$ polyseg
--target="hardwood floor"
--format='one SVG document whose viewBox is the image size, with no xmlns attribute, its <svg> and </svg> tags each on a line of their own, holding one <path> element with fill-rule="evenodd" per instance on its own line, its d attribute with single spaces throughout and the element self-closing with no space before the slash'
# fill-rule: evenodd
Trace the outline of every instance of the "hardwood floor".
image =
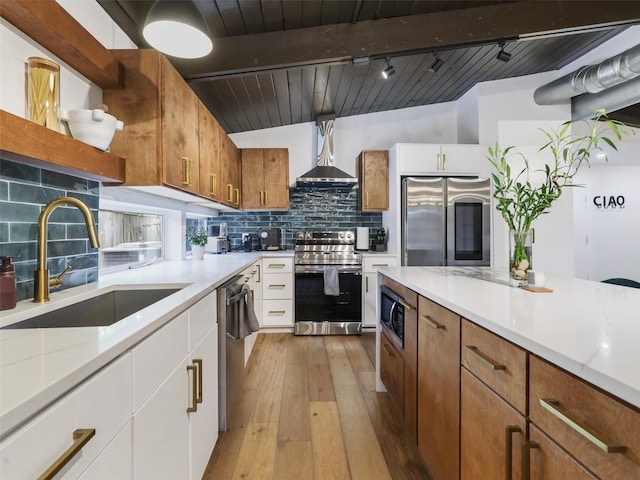
<svg viewBox="0 0 640 480">
<path fill-rule="evenodd" d="M 375 370 L 359 336 L 296 336 L 289 334 L 260 334 L 247 367 L 247 376 L 232 428 L 221 434 L 202 480 L 226 479 L 319 480 L 382 480 L 429 479 L 416 447 L 406 434 L 401 421 L 395 415 L 386 393 L 375 393 Z M 364 343 L 370 351 L 371 345 L 369 336 Z"/>
</svg>

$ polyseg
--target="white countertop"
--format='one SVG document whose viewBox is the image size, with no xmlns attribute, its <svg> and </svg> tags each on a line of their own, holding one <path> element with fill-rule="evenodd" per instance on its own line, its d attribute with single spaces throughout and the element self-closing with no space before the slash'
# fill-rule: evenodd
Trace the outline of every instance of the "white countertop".
<svg viewBox="0 0 640 480">
<path fill-rule="evenodd" d="M 381 272 L 437 303 L 474 322 L 631 404 L 640 408 L 640 290 L 585 280 L 546 276 L 546 287 L 553 289 L 552 293 L 535 293 L 508 286 L 507 274 L 486 268 L 430 267 L 381 268 Z"/>
<path fill-rule="evenodd" d="M 128 288 L 167 287 L 176 286 L 185 288 L 111 326 L 100 327 L 0 330 L 0 439 L 19 425 L 137 343 L 182 311 L 188 308 L 233 275 L 239 273 L 258 258 L 278 256 L 293 256 L 293 251 L 273 252 L 234 253 L 219 255 L 206 255 L 203 261 L 189 260 L 163 263 L 101 276 L 98 282 L 61 291 L 51 290 L 51 302 L 35 304 L 29 300 L 19 302 L 14 310 L 0 312 L 0 327 L 12 324 L 96 295 L 96 290 L 106 291 L 125 284 Z"/>
</svg>

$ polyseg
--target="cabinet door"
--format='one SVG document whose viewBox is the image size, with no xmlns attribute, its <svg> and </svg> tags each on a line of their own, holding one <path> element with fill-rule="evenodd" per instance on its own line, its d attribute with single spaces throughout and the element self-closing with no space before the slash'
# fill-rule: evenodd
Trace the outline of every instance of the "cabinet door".
<svg viewBox="0 0 640 480">
<path fill-rule="evenodd" d="M 198 125 L 199 135 L 199 193 L 216 201 L 220 200 L 222 193 L 221 180 L 220 139 L 220 127 L 217 122 L 202 103 L 198 101 L 199 109 L 199 121 Z"/>
<path fill-rule="evenodd" d="M 512 479 L 521 478 L 520 448 L 516 448 L 524 438 L 526 427 L 525 418 L 464 368 L 461 368 L 461 427 L 460 476 L 461 480 L 493 479 Z M 510 470 L 511 475 L 506 474 Z"/>
<path fill-rule="evenodd" d="M 221 169 L 222 183 L 221 181 L 222 193 L 221 202 L 225 204 L 236 208 L 240 208 L 240 190 L 241 186 L 240 167 L 240 153 L 236 146 L 226 133 L 221 131 L 220 140 L 221 161 L 222 161 Z"/>
<path fill-rule="evenodd" d="M 244 210 L 255 210 L 265 208 L 264 164 L 263 163 L 263 149 L 241 149 L 242 163 L 242 172 L 241 176 L 242 184 L 242 206 Z"/>
<path fill-rule="evenodd" d="M 262 303 L 263 305 L 262 326 L 267 327 L 288 327 L 293 326 L 293 301 L 290 299 L 277 299 L 273 300 L 269 299 L 263 299 Z"/>
<path fill-rule="evenodd" d="M 264 275 L 263 280 L 263 299 L 289 299 L 293 298 L 293 276 L 289 273 L 275 273 Z"/>
<path fill-rule="evenodd" d="M 162 57 L 162 133 L 164 182 L 175 187 L 195 193 L 199 188 L 199 175 L 198 100 L 194 93 L 180 75 L 165 57 Z"/>
<path fill-rule="evenodd" d="M 105 449 L 99 456 L 83 473 L 77 480 L 111 480 L 115 479 L 122 480 L 132 479 L 132 451 L 131 447 L 132 437 L 132 426 L 130 420 L 116 437 Z"/>
<path fill-rule="evenodd" d="M 288 149 L 278 148 L 276 149 L 264 149 L 263 159 L 264 165 L 264 188 L 265 206 L 271 210 L 289 210 L 289 160 Z"/>
<path fill-rule="evenodd" d="M 197 360 L 202 362 L 195 364 L 203 370 L 198 374 L 203 377 L 200 387 L 201 403 L 197 403 L 197 411 L 190 413 L 191 475 L 192 480 L 201 480 L 218 437 L 218 330 L 215 326 L 204 338 L 200 344 L 191 352 L 192 361 Z"/>
<path fill-rule="evenodd" d="M 419 297 L 418 330 L 418 448 L 433 478 L 444 479 L 459 479 L 459 435 L 460 379 L 460 317 L 452 312 L 423 297 Z"/>
<path fill-rule="evenodd" d="M 133 461 L 133 475 L 135 479 L 164 479 L 169 480 L 189 478 L 190 457 L 189 452 L 189 419 L 186 410 L 190 402 L 191 383 L 194 379 L 187 371 L 187 358 L 186 356 L 169 376 L 134 416 Z M 162 356 L 159 350 L 158 356 Z"/>
<path fill-rule="evenodd" d="M 360 186 L 359 199 L 360 210 L 365 211 L 385 211 L 389 209 L 389 174 L 388 151 L 363 151 L 360 156 L 359 161 L 359 174 L 358 174 Z"/>
<path fill-rule="evenodd" d="M 397 342 L 389 337 L 383 329 L 380 338 L 380 349 L 379 353 L 380 363 L 380 377 L 388 393 L 392 403 L 401 417 L 404 415 L 404 361 L 401 349 Z"/>
<path fill-rule="evenodd" d="M 489 176 L 492 167 L 486 157 L 486 147 L 479 145 L 442 145 L 439 159 L 440 165 L 440 170 L 449 173 L 471 173 L 478 174 L 485 177 Z"/>
<path fill-rule="evenodd" d="M 587 471 L 570 456 L 536 427 L 530 424 L 530 431 L 529 436 L 536 448 L 529 448 L 529 460 L 528 465 L 530 469 L 529 475 L 524 477 L 539 480 L 553 480 L 560 479 L 583 480 L 596 480 L 596 477 Z"/>
<path fill-rule="evenodd" d="M 362 327 L 375 327 L 377 322 L 376 314 L 377 288 L 377 273 L 367 273 L 363 275 L 364 284 L 363 289 L 363 304 Z"/>
</svg>

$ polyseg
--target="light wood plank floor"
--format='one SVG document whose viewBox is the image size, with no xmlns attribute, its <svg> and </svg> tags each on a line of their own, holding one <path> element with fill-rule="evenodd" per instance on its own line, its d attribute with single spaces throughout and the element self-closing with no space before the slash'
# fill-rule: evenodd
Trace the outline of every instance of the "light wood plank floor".
<svg viewBox="0 0 640 480">
<path fill-rule="evenodd" d="M 392 409 L 387 394 L 375 392 L 375 373 L 371 357 L 371 338 L 354 336 L 296 336 L 289 334 L 260 334 L 247 367 L 247 375 L 232 429 L 221 434 L 202 480 L 239 479 L 306 480 L 382 480 L 429 479 L 416 447 Z"/>
</svg>

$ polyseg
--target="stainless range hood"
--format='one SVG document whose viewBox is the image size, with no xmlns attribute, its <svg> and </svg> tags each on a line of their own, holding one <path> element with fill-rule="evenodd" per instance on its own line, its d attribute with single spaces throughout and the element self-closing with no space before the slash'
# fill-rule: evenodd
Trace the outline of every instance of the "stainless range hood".
<svg viewBox="0 0 640 480">
<path fill-rule="evenodd" d="M 357 179 L 334 166 L 334 142 L 333 137 L 334 119 L 317 121 L 318 131 L 318 137 L 319 153 L 317 157 L 317 166 L 296 179 L 298 186 L 313 186 L 320 187 L 335 186 L 352 187 L 357 183 Z"/>
</svg>

